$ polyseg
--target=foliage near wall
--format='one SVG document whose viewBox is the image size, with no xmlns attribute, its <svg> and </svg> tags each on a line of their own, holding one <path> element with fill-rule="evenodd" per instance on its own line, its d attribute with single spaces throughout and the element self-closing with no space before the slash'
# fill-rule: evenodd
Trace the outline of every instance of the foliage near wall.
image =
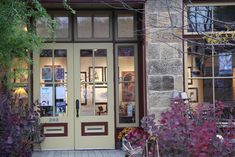
<svg viewBox="0 0 235 157">
<path fill-rule="evenodd" d="M 40 48 L 42 44 L 42 39 L 36 34 L 35 29 L 35 22 L 33 23 L 31 22 L 40 18 L 44 18 L 47 19 L 49 28 L 54 22 L 48 15 L 46 11 L 37 0 L 0 0 L 0 35 L 0 67 L 1 73 L 0 78 L 5 85 L 9 85 L 10 81 L 13 77 L 12 68 L 17 67 L 18 69 L 22 69 L 21 65 L 24 62 L 31 63 L 31 61 L 29 53 L 35 50 Z M 14 58 L 18 59 L 17 63 L 11 62 Z"/>
</svg>

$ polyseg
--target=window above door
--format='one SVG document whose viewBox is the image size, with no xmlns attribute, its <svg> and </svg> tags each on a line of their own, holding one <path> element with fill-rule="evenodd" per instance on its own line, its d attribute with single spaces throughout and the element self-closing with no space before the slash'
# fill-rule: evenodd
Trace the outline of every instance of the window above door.
<svg viewBox="0 0 235 157">
<path fill-rule="evenodd" d="M 75 33 L 74 32 L 75 40 L 79 41 L 86 40 L 112 40 L 112 13 L 110 12 L 77 12 L 76 17 L 74 21 Z"/>
<path fill-rule="evenodd" d="M 47 41 L 53 41 L 53 34 L 51 30 L 55 29 L 54 36 L 55 41 L 78 41 L 76 42 L 83 41 L 113 41 L 114 38 L 116 42 L 117 41 L 131 41 L 129 40 L 136 41 L 137 39 L 137 20 L 135 12 L 129 11 L 77 11 L 76 15 L 70 15 L 69 12 L 59 11 L 48 12 L 49 14 L 57 23 L 51 27 L 46 19 L 41 19 L 36 22 L 36 29 L 37 33 Z"/>
</svg>

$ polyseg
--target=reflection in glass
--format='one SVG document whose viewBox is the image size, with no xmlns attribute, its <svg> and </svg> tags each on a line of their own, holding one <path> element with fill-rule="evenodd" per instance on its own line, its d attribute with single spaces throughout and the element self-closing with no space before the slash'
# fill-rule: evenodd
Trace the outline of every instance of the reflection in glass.
<svg viewBox="0 0 235 157">
<path fill-rule="evenodd" d="M 192 6 L 188 8 L 188 26 L 189 24 L 188 32 L 202 32 L 211 31 L 212 29 L 212 19 L 211 21 L 212 15 L 212 7 L 204 6 Z"/>
<path fill-rule="evenodd" d="M 46 19 L 39 19 L 41 20 L 37 20 L 36 25 L 36 31 L 38 35 L 44 38 L 50 38 L 51 36 L 51 35 L 48 30 L 49 29 Z"/>
<path fill-rule="evenodd" d="M 235 118 L 235 79 L 229 78 L 223 78 L 219 79 L 215 79 L 215 100 L 222 101 L 225 105 L 224 113 L 223 114 L 222 118 L 228 119 L 232 117 L 233 118 Z"/>
<path fill-rule="evenodd" d="M 118 38 L 133 38 L 134 36 L 134 15 L 132 14 L 118 14 L 117 21 L 118 29 L 117 27 L 118 31 L 117 29 L 118 33 Z"/>
<path fill-rule="evenodd" d="M 215 6 L 217 7 L 213 7 L 213 11 L 214 11 L 213 15 L 214 21 L 214 30 L 217 31 L 226 31 L 233 30 L 235 25 L 234 26 L 235 22 L 235 15 L 234 17 L 235 11 L 235 6 Z"/>
<path fill-rule="evenodd" d="M 57 23 L 55 30 L 55 34 L 56 38 L 69 38 L 69 17 L 55 17 L 55 19 Z"/>
<path fill-rule="evenodd" d="M 80 38 L 91 38 L 92 36 L 92 17 L 90 16 L 78 16 L 77 19 L 77 37 Z"/>
<path fill-rule="evenodd" d="M 93 87 L 95 87 L 91 84 L 85 83 L 81 83 L 80 90 L 81 90 L 80 94 L 81 92 L 81 96 L 80 105 L 81 103 L 80 111 L 80 115 L 83 116 L 94 116 L 94 114 L 95 108 L 93 95 L 94 91 Z"/>
<path fill-rule="evenodd" d="M 97 38 L 108 38 L 110 37 L 110 33 L 108 32 L 110 32 L 109 27 L 110 29 L 109 22 L 109 16 L 94 16 L 94 37 Z"/>
<path fill-rule="evenodd" d="M 190 42 L 188 42 L 188 66 L 191 70 L 191 76 L 193 77 L 212 76 L 212 48 L 211 46 L 207 46 L 205 42 L 202 40 L 194 40 Z"/>
</svg>

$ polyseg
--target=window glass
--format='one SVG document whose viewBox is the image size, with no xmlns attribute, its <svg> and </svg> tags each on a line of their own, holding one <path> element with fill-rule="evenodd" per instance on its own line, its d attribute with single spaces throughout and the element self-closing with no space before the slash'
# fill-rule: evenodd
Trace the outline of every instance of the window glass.
<svg viewBox="0 0 235 157">
<path fill-rule="evenodd" d="M 188 8 L 188 32 L 204 32 L 211 31 L 212 29 L 212 7 L 202 6 L 192 6 Z"/>
<path fill-rule="evenodd" d="M 235 63 L 233 63 L 235 58 L 234 52 L 235 52 L 234 46 L 215 46 L 215 57 L 214 61 L 215 71 L 215 76 L 225 77 L 226 76 L 234 76 L 235 74 L 233 74 L 233 69 L 235 65 L 234 65 Z"/>
<path fill-rule="evenodd" d="M 208 44 L 202 40 L 192 40 L 188 42 L 188 53 L 187 57 L 188 73 L 188 95 L 190 99 L 191 104 L 194 105 L 199 104 L 197 103 L 213 104 L 217 101 L 222 101 L 225 105 L 224 113 L 223 118 L 227 118 L 230 116 L 235 117 L 234 105 L 235 97 L 235 85 L 234 80 L 235 76 L 234 61 L 234 46 L 221 46 Z"/>
<path fill-rule="evenodd" d="M 40 102 L 42 114 L 42 116 L 66 116 L 68 112 L 67 109 L 68 104 L 67 103 L 67 50 L 65 49 L 45 49 L 41 52 L 40 57 L 40 80 L 41 84 L 40 89 Z"/>
<path fill-rule="evenodd" d="M 203 40 L 193 40 L 188 42 L 188 60 L 187 58 L 188 64 L 188 72 L 191 74 L 188 76 L 193 77 L 199 77 L 212 76 L 212 47 L 207 45 L 205 41 Z"/>
<path fill-rule="evenodd" d="M 81 101 L 80 114 L 84 116 L 103 116 L 108 114 L 108 95 L 107 80 L 108 76 L 107 57 L 107 49 L 83 49 L 81 50 L 80 51 L 80 66 L 81 70 L 80 75 L 80 85 L 81 93 L 80 91 L 81 97 Z"/>
<path fill-rule="evenodd" d="M 54 19 L 56 20 L 57 24 L 55 28 L 55 34 L 56 38 L 69 38 L 69 17 L 67 16 L 55 16 Z"/>
<path fill-rule="evenodd" d="M 234 29 L 235 15 L 234 17 L 235 11 L 235 6 L 215 6 L 217 7 L 213 7 L 213 12 L 214 26 L 214 30 L 217 31 L 225 31 L 232 30 Z"/>
<path fill-rule="evenodd" d="M 117 31 L 118 38 L 134 38 L 134 15 L 131 13 L 127 14 L 129 13 L 119 13 L 117 16 L 117 29 L 118 33 Z"/>
<path fill-rule="evenodd" d="M 94 17 L 94 37 L 97 38 L 109 38 L 110 36 L 110 21 L 109 16 L 100 16 L 102 15 L 98 16 L 97 15 L 95 16 Z"/>
<path fill-rule="evenodd" d="M 80 38 L 92 38 L 92 17 L 90 16 L 82 16 L 78 15 L 77 18 L 77 37 Z"/>
<path fill-rule="evenodd" d="M 44 38 L 50 38 L 51 36 L 51 35 L 48 30 L 49 30 L 49 29 L 46 19 L 42 19 L 44 18 L 41 19 L 36 22 L 36 30 L 37 34 Z"/>
<path fill-rule="evenodd" d="M 119 106 L 118 110 L 119 114 L 119 122 L 120 124 L 129 123 L 136 123 L 136 114 L 138 105 L 136 99 L 136 89 L 135 68 L 135 52 L 134 46 L 130 45 L 126 46 L 118 46 L 118 50 L 117 48 L 118 54 L 118 85 L 119 83 L 118 91 L 119 97 L 118 102 Z"/>
<path fill-rule="evenodd" d="M 36 21 L 36 31 L 38 35 L 46 39 L 48 39 L 52 38 L 52 34 L 50 29 L 48 28 L 53 27 L 55 32 L 55 39 L 62 40 L 62 39 L 67 40 L 69 40 L 70 36 L 70 19 L 68 14 L 66 13 L 59 13 L 61 14 L 54 13 L 50 13 L 52 19 L 56 21 L 56 24 L 52 26 L 49 26 L 48 20 L 44 18 L 40 18 L 42 19 Z"/>
</svg>

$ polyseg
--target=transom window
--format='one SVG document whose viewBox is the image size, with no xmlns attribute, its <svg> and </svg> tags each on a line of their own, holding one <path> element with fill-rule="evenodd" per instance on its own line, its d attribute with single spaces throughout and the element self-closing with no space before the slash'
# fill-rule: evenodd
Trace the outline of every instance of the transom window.
<svg viewBox="0 0 235 157">
<path fill-rule="evenodd" d="M 112 31 L 111 26 L 112 22 L 111 13 L 94 13 L 78 12 L 76 16 L 75 23 L 75 33 L 76 31 L 75 38 L 76 40 L 101 39 L 112 39 Z"/>
<path fill-rule="evenodd" d="M 49 13 L 52 17 L 57 23 L 53 26 L 55 30 L 54 35 L 56 41 L 74 41 L 72 40 L 79 41 L 113 41 L 113 35 L 115 36 L 115 40 L 119 41 L 124 40 L 137 40 L 136 35 L 137 37 L 136 30 L 137 25 L 136 22 L 136 16 L 134 12 L 128 11 L 120 11 L 116 12 L 106 11 L 77 11 L 77 15 L 73 16 L 66 12 L 51 12 Z M 53 35 L 49 25 L 47 19 L 41 19 L 36 22 L 36 30 L 39 35 L 44 38 L 48 41 L 52 40 Z"/>
<path fill-rule="evenodd" d="M 66 41 L 71 40 L 71 18 L 69 14 L 64 12 L 65 13 L 61 12 L 60 13 L 52 12 L 54 13 L 50 13 L 51 17 L 56 21 L 56 24 L 53 26 L 55 31 L 54 34 L 56 40 L 59 41 Z M 50 32 L 50 27 L 48 23 L 49 22 L 45 20 L 47 19 L 41 19 L 36 22 L 36 30 L 38 34 L 47 40 L 51 40 L 53 36 L 52 32 Z"/>
</svg>

